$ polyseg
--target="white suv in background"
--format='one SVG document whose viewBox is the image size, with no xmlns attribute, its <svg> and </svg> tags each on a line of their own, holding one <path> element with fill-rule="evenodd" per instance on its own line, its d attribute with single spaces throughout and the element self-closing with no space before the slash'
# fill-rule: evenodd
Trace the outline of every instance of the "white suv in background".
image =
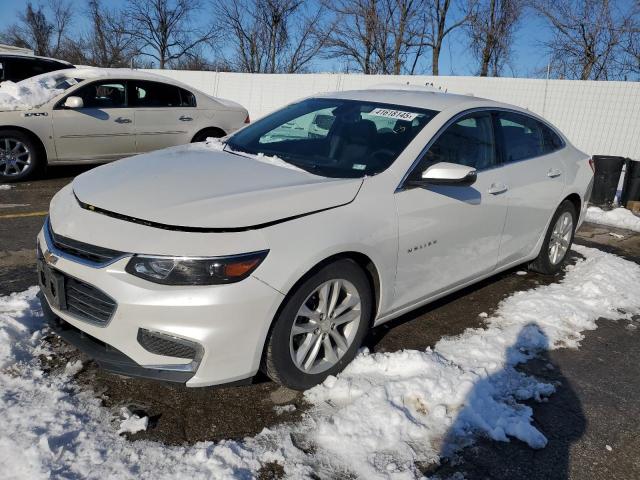
<svg viewBox="0 0 640 480">
<path fill-rule="evenodd" d="M 0 85 L 0 181 L 22 180 L 28 178 L 46 165 L 105 162 L 136 154 L 191 142 L 203 141 L 208 137 L 221 137 L 235 131 L 249 121 L 247 110 L 234 102 L 212 97 L 166 77 L 127 69 L 105 69 L 80 68 L 55 71 L 15 83 L 5 82 Z"/>
<path fill-rule="evenodd" d="M 370 90 L 326 94 L 294 103 L 238 131 L 228 139 L 163 150 L 105 165 L 80 175 L 52 199 L 49 217 L 38 237 L 39 272 L 43 305 L 56 331 L 113 372 L 182 382 L 192 387 L 248 380 L 261 368 L 272 378 L 291 388 L 305 389 L 341 371 L 353 357 L 369 329 L 440 297 L 523 262 L 539 272 L 551 274 L 560 269 L 586 209 L 593 173 L 589 158 L 540 117 L 517 107 L 473 97 L 416 91 Z"/>
</svg>

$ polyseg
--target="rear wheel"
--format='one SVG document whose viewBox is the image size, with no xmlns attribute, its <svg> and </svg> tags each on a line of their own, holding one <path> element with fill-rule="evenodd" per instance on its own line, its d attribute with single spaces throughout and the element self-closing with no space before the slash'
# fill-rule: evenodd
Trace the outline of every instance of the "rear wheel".
<svg viewBox="0 0 640 480">
<path fill-rule="evenodd" d="M 566 199 L 558 208 L 553 217 L 546 235 L 539 255 L 530 265 L 530 269 L 543 274 L 555 274 L 561 270 L 563 263 L 572 244 L 575 232 L 576 222 L 576 213 L 574 205 Z"/>
<path fill-rule="evenodd" d="M 200 131 L 192 138 L 192 143 L 205 141 L 208 137 L 216 138 L 220 138 L 226 135 L 224 131 L 218 128 L 213 127 L 211 128 L 207 128 Z"/>
<path fill-rule="evenodd" d="M 372 296 L 369 282 L 364 272 L 354 261 L 340 260 L 321 269 L 301 284 L 289 298 L 276 319 L 268 340 L 263 363 L 263 370 L 275 381 L 290 388 L 303 390 L 322 382 L 327 376 L 339 373 L 355 356 L 371 324 L 372 310 Z"/>
<path fill-rule="evenodd" d="M 29 135 L 17 130 L 0 130 L 0 181 L 7 182 L 24 180 L 33 176 L 41 167 L 41 154 L 36 144 Z"/>
</svg>

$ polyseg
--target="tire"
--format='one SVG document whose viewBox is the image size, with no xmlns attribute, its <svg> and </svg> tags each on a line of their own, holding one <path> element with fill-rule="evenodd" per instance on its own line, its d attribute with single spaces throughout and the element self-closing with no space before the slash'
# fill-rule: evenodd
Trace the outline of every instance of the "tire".
<svg viewBox="0 0 640 480">
<path fill-rule="evenodd" d="M 44 159 L 40 149 L 36 142 L 30 136 L 19 130 L 2 129 L 0 132 L 0 182 L 9 182 L 20 181 L 32 178 L 42 171 L 44 164 Z"/>
<path fill-rule="evenodd" d="M 191 143 L 201 142 L 205 141 L 208 137 L 219 138 L 226 136 L 225 132 L 218 128 L 213 127 L 211 128 L 207 128 L 200 131 L 193 137 Z"/>
<path fill-rule="evenodd" d="M 263 359 L 262 369 L 272 380 L 291 389 L 304 390 L 322 382 L 330 375 L 335 375 L 344 369 L 354 358 L 371 325 L 373 310 L 373 302 L 370 282 L 361 268 L 353 260 L 344 259 L 325 266 L 302 282 L 289 297 L 275 320 L 268 338 Z M 326 301 L 324 310 L 321 304 L 322 292 Z M 332 310 L 333 291 L 338 291 Z M 309 312 L 312 316 L 306 317 L 300 312 Z M 334 315 L 320 314 L 323 310 Z M 293 333 L 294 324 L 298 333 Z M 297 363 L 294 357 L 300 358 Z M 312 359 L 314 351 L 316 356 Z"/>
<path fill-rule="evenodd" d="M 574 205 L 570 201 L 564 200 L 556 211 L 551 221 L 543 242 L 539 255 L 529 266 L 530 269 L 542 274 L 551 275 L 558 273 L 561 269 L 573 242 L 575 232 L 577 217 Z M 570 219 L 570 225 L 565 221 Z"/>
</svg>

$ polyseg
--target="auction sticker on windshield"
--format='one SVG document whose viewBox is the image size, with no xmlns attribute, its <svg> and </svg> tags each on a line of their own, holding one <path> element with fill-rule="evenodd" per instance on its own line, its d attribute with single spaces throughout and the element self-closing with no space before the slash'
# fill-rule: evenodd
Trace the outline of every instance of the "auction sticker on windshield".
<svg viewBox="0 0 640 480">
<path fill-rule="evenodd" d="M 383 117 L 403 120 L 410 121 L 414 120 L 418 115 L 417 113 L 389 109 L 381 108 L 376 108 L 370 112 L 370 115 L 374 115 Z"/>
</svg>

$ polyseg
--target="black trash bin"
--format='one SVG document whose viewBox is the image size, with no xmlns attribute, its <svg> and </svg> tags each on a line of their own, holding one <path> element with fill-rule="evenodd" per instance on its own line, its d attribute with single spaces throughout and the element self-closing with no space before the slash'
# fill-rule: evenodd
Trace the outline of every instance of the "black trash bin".
<svg viewBox="0 0 640 480">
<path fill-rule="evenodd" d="M 610 207 L 613 205 L 620 176 L 625 160 L 623 157 L 611 156 L 597 155 L 593 157 L 595 169 L 594 184 L 590 202 L 595 205 L 603 207 Z"/>
<path fill-rule="evenodd" d="M 628 158 L 626 165 L 626 169 L 625 178 L 621 195 L 621 206 L 626 206 L 628 201 L 640 201 L 640 161 L 634 161 Z"/>
</svg>

